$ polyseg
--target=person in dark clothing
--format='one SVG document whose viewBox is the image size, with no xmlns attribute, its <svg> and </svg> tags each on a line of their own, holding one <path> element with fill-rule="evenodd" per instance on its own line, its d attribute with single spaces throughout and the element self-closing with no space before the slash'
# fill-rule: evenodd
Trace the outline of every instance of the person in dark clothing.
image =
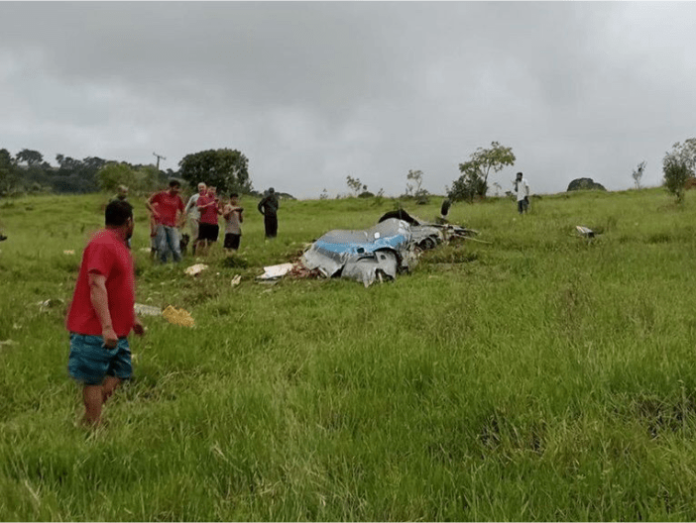
<svg viewBox="0 0 696 523">
<path fill-rule="evenodd" d="M 277 235 L 278 222 L 277 217 L 277 212 L 279 208 L 279 201 L 273 187 L 269 188 L 265 197 L 259 202 L 258 207 L 259 212 L 264 215 L 265 234 L 266 238 L 275 238 Z"/>
<path fill-rule="evenodd" d="M 440 220 L 444 223 L 448 223 L 448 215 L 451 204 L 451 202 L 447 197 L 443 202 L 441 206 L 441 213 Z"/>
</svg>

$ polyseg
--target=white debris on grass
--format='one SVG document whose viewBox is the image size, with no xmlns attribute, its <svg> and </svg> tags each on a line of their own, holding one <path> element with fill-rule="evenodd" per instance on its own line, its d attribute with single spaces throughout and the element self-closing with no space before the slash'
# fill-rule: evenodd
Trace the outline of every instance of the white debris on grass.
<svg viewBox="0 0 696 523">
<path fill-rule="evenodd" d="M 184 270 L 185 274 L 189 275 L 190 276 L 196 276 L 208 268 L 208 265 L 204 264 L 196 264 L 192 266 L 191 266 Z"/>
<path fill-rule="evenodd" d="M 234 287 L 240 284 L 241 280 L 241 275 L 237 275 L 232 279 L 231 284 L 231 286 Z"/>
<path fill-rule="evenodd" d="M 289 272 L 293 269 L 293 263 L 286 263 L 277 265 L 264 267 L 264 274 L 256 278 L 262 280 L 271 280 L 283 277 Z"/>
<path fill-rule="evenodd" d="M 136 303 L 134 308 L 136 315 L 141 316 L 158 316 L 162 314 L 162 310 L 157 307 Z"/>
<path fill-rule="evenodd" d="M 75 250 L 64 250 L 63 253 L 65 255 L 73 255 L 75 254 Z"/>
</svg>

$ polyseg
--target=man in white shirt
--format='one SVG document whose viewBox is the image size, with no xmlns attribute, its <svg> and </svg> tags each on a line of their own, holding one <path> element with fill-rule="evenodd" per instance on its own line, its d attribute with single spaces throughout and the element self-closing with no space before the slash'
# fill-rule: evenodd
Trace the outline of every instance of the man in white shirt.
<svg viewBox="0 0 696 523">
<path fill-rule="evenodd" d="M 190 197 L 184 211 L 188 216 L 188 221 L 191 233 L 191 237 L 190 241 L 193 242 L 193 254 L 195 255 L 196 246 L 199 233 L 199 225 L 200 213 L 197 206 L 198 197 L 206 193 L 207 187 L 205 183 L 202 182 L 197 185 L 198 192 Z"/>
<path fill-rule="evenodd" d="M 521 214 L 528 212 L 529 200 L 529 186 L 527 180 L 523 176 L 523 172 L 518 172 L 516 176 L 516 180 L 513 182 L 514 190 L 517 200 L 518 208 L 518 212 Z"/>
</svg>

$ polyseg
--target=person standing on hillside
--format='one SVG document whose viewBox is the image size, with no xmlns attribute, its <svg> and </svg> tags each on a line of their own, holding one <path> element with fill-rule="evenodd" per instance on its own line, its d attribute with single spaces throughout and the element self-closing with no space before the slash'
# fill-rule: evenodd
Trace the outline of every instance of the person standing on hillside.
<svg viewBox="0 0 696 523">
<path fill-rule="evenodd" d="M 268 190 L 265 197 L 259 202 L 258 207 L 259 212 L 264 215 L 265 235 L 266 239 L 272 239 L 276 237 L 278 225 L 277 212 L 279 208 L 279 201 L 275 193 L 274 188 L 270 187 Z"/>
<path fill-rule="evenodd" d="M 128 201 L 128 197 L 129 189 L 127 186 L 123 185 L 119 185 L 117 189 L 117 194 L 113 196 L 109 202 L 110 203 L 114 201 Z"/>
<path fill-rule="evenodd" d="M 123 380 L 131 378 L 132 373 L 131 354 L 127 337 L 131 331 L 138 335 L 144 335 L 144 328 L 135 315 L 134 269 L 131 254 L 126 245 L 134 230 L 133 208 L 128 202 L 115 201 L 108 204 L 105 210 L 105 228 L 96 233 L 84 250 L 79 273 L 65 325 L 70 333 L 70 351 L 68 363 L 68 370 L 71 377 L 83 385 L 84 423 L 91 426 L 100 425 L 103 406 Z"/>
<path fill-rule="evenodd" d="M 178 231 L 178 227 L 185 218 L 183 214 L 184 208 L 183 202 L 179 194 L 181 189 L 181 185 L 179 181 L 174 179 L 169 182 L 169 190 L 160 192 L 151 196 L 146 203 L 146 207 L 154 216 L 157 221 L 158 226 L 157 233 L 157 241 L 158 253 L 163 264 L 166 263 L 170 251 L 174 262 L 179 262 L 182 258 L 180 248 L 180 240 Z"/>
<path fill-rule="evenodd" d="M 451 206 L 451 202 L 449 198 L 447 198 L 442 202 L 440 215 L 439 220 L 439 222 L 444 224 L 449 223 L 448 218 L 449 210 Z"/>
<path fill-rule="evenodd" d="M 195 255 L 197 242 L 199 233 L 199 227 L 200 213 L 196 204 L 201 195 L 205 195 L 207 188 L 205 183 L 202 182 L 197 185 L 198 192 L 190 197 L 184 211 L 187 216 L 191 235 L 191 239 L 194 243 L 192 249 L 193 254 Z"/>
<path fill-rule="evenodd" d="M 241 224 L 243 221 L 243 208 L 239 206 L 238 193 L 232 193 L 228 204 L 223 208 L 223 217 L 226 223 L 224 242 L 224 248 L 228 251 L 236 251 L 239 249 L 241 237 Z"/>
<path fill-rule="evenodd" d="M 514 192 L 516 196 L 518 206 L 518 210 L 519 214 L 527 213 L 529 205 L 529 186 L 527 180 L 523 176 L 523 172 L 517 172 L 516 179 L 513 183 L 514 188 Z"/>
<path fill-rule="evenodd" d="M 216 188 L 211 186 L 205 195 L 199 197 L 197 201 L 197 207 L 200 213 L 200 217 L 198 241 L 198 251 L 201 256 L 206 256 L 209 250 L 210 244 L 217 241 L 219 234 L 219 227 L 218 216 L 222 213 L 219 206 L 219 200 L 216 194 Z"/>
</svg>

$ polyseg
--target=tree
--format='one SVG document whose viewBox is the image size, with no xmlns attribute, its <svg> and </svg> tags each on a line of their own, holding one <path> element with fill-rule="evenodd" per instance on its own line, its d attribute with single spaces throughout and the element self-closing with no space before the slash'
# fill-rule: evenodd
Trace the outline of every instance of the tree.
<svg viewBox="0 0 696 523">
<path fill-rule="evenodd" d="M 516 159 L 511 148 L 502 146 L 498 142 L 493 141 L 490 148 L 486 149 L 480 147 L 470 155 L 470 160 L 459 165 L 459 169 L 462 174 L 458 179 L 454 181 L 448 195 L 452 201 L 467 200 L 472 201 L 477 196 L 484 198 L 488 189 L 488 177 L 491 172 L 499 172 L 505 166 L 513 166 Z"/>
<path fill-rule="evenodd" d="M 135 187 L 136 183 L 136 177 L 135 173 L 128 164 L 122 163 L 112 162 L 101 168 L 98 174 L 99 184 L 102 190 L 106 192 L 115 192 L 120 184 L 130 187 Z"/>
<path fill-rule="evenodd" d="M 696 138 L 692 138 L 685 140 L 683 144 L 678 142 L 673 145 L 672 152 L 667 154 L 671 156 L 676 160 L 683 164 L 689 171 L 692 177 L 696 175 Z"/>
<path fill-rule="evenodd" d="M 367 185 L 363 185 L 361 181 L 357 178 L 352 178 L 349 174 L 346 179 L 346 182 L 349 188 L 354 194 L 354 196 L 358 196 L 361 190 L 366 191 L 367 189 Z"/>
<path fill-rule="evenodd" d="M 672 151 L 666 153 L 663 162 L 664 183 L 667 190 L 675 196 L 678 204 L 683 202 L 686 183 L 690 178 L 694 178 L 696 166 L 696 137 L 685 140 L 683 144 L 678 142 L 673 145 Z"/>
<path fill-rule="evenodd" d="M 18 189 L 19 179 L 15 169 L 14 160 L 11 154 L 8 150 L 3 148 L 4 149 L 0 149 L 0 195 L 4 196 L 5 195 L 14 193 Z"/>
<path fill-rule="evenodd" d="M 644 161 L 640 163 L 639 163 L 636 169 L 633 171 L 632 176 L 634 180 L 636 185 L 636 189 L 640 189 L 640 181 L 644 173 L 645 168 L 646 166 L 646 162 Z"/>
<path fill-rule="evenodd" d="M 248 159 L 239 150 L 224 149 L 208 150 L 186 155 L 179 163 L 179 175 L 193 187 L 202 182 L 216 187 L 219 195 L 235 192 L 248 194 L 253 190 L 248 171 Z"/>
<path fill-rule="evenodd" d="M 37 151 L 27 149 L 23 149 L 16 155 L 16 159 L 17 163 L 24 162 L 28 165 L 27 166 L 39 165 L 43 162 L 43 157 L 41 153 Z"/>
<path fill-rule="evenodd" d="M 162 171 L 160 171 L 153 165 L 144 165 L 146 166 L 141 166 L 134 170 L 134 174 L 135 182 L 133 187 L 137 192 L 147 194 L 155 191 L 165 183 L 166 183 L 166 179 L 164 179 Z"/>
</svg>

